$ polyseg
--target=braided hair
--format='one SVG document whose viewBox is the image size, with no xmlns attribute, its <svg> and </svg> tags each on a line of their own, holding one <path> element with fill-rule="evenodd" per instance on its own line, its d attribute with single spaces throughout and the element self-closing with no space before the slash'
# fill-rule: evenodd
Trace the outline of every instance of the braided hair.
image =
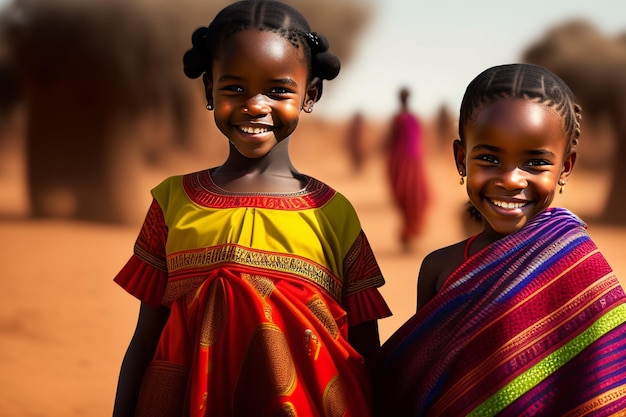
<svg viewBox="0 0 626 417">
<path fill-rule="evenodd" d="M 529 99 L 547 106 L 554 110 L 563 120 L 564 127 L 568 135 L 568 141 L 566 150 L 568 154 L 577 146 L 580 136 L 580 123 L 582 116 L 582 108 L 574 102 L 574 94 L 564 81 L 555 74 L 543 67 L 531 64 L 508 64 L 492 67 L 484 71 L 471 81 L 466 90 L 461 103 L 459 119 L 459 139 L 464 142 L 464 131 L 467 124 L 477 115 L 478 111 L 500 99 Z M 471 202 L 467 202 L 466 209 L 472 219 L 478 221 L 482 220 L 482 215 Z"/>
<path fill-rule="evenodd" d="M 563 120 L 565 129 L 568 135 L 567 153 L 577 146 L 580 135 L 580 121 L 582 117 L 582 108 L 574 102 L 574 95 L 565 82 L 555 74 L 543 67 L 530 64 L 509 64 L 492 67 L 484 71 L 471 81 L 466 90 L 461 104 L 459 120 L 459 133 L 461 141 L 464 141 L 464 131 L 467 123 L 473 119 L 479 110 L 500 99 L 529 99 L 547 106 L 554 110 Z"/>
<path fill-rule="evenodd" d="M 338 75 L 340 68 L 340 61 L 336 56 L 328 52 L 329 44 L 325 37 L 312 31 L 305 17 L 293 7 L 274 0 L 243 0 L 232 4 L 221 10 L 207 27 L 201 27 L 195 30 L 192 36 L 192 48 L 183 55 L 184 72 L 190 78 L 197 78 L 206 73 L 210 76 L 214 57 L 219 51 L 220 45 L 231 36 L 244 30 L 253 29 L 264 31 L 271 31 L 280 35 L 289 41 L 297 48 L 302 47 L 305 58 L 309 64 L 309 80 L 318 77 L 320 81 L 317 101 L 321 96 L 323 80 L 332 80 Z"/>
</svg>

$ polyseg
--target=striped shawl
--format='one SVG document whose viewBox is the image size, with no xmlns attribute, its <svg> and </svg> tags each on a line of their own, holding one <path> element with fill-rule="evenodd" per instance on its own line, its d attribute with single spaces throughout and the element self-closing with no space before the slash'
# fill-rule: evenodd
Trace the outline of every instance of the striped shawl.
<svg viewBox="0 0 626 417">
<path fill-rule="evenodd" d="M 438 295 L 394 333 L 381 349 L 375 373 L 377 407 L 381 416 L 595 416 L 626 415 L 626 300 L 624 292 L 611 268 L 589 236 L 583 223 L 568 210 L 555 208 L 541 213 L 519 231 L 492 244 L 470 258 L 451 275 Z"/>
</svg>

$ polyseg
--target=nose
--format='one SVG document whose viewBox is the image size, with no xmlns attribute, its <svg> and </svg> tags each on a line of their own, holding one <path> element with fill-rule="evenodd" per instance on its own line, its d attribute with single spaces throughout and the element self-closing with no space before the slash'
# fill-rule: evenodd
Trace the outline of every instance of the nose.
<svg viewBox="0 0 626 417">
<path fill-rule="evenodd" d="M 247 99 L 243 106 L 242 111 L 253 116 L 263 115 L 269 113 L 270 109 L 267 97 L 259 93 Z"/>
<path fill-rule="evenodd" d="M 526 177 L 526 172 L 518 167 L 513 167 L 515 168 L 508 169 L 502 172 L 498 179 L 497 185 L 502 187 L 508 190 L 513 190 L 526 188 L 528 184 Z"/>
</svg>

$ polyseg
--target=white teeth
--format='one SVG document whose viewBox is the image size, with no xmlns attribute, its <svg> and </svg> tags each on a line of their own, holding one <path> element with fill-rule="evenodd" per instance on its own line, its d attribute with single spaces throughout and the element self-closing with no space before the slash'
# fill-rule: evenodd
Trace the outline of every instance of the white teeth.
<svg viewBox="0 0 626 417">
<path fill-rule="evenodd" d="M 523 207 L 528 203 L 522 202 L 516 202 L 518 203 L 511 202 L 507 202 L 501 201 L 491 200 L 492 203 L 497 206 L 500 207 L 507 209 L 515 209 Z"/>
<path fill-rule="evenodd" d="M 239 129 L 246 133 L 251 134 L 259 134 L 267 132 L 269 130 L 266 128 L 259 128 L 243 126 Z"/>
</svg>

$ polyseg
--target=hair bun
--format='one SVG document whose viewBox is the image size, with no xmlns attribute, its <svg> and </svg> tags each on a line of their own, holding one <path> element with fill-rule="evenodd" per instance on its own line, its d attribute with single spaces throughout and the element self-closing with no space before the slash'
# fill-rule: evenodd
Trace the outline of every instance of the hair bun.
<svg viewBox="0 0 626 417">
<path fill-rule="evenodd" d="M 207 39 L 208 35 L 208 27 L 201 27 L 196 29 L 192 35 L 192 48 L 185 53 L 183 57 L 183 69 L 186 76 L 190 78 L 197 78 L 208 70 L 207 66 L 210 61 L 210 56 L 209 47 Z"/>
<path fill-rule="evenodd" d="M 305 33 L 305 38 L 311 50 L 311 55 L 313 71 L 314 75 L 326 80 L 332 80 L 337 76 L 340 70 L 340 61 L 336 56 L 328 52 L 329 47 L 329 43 L 326 37 L 315 32 Z"/>
</svg>

